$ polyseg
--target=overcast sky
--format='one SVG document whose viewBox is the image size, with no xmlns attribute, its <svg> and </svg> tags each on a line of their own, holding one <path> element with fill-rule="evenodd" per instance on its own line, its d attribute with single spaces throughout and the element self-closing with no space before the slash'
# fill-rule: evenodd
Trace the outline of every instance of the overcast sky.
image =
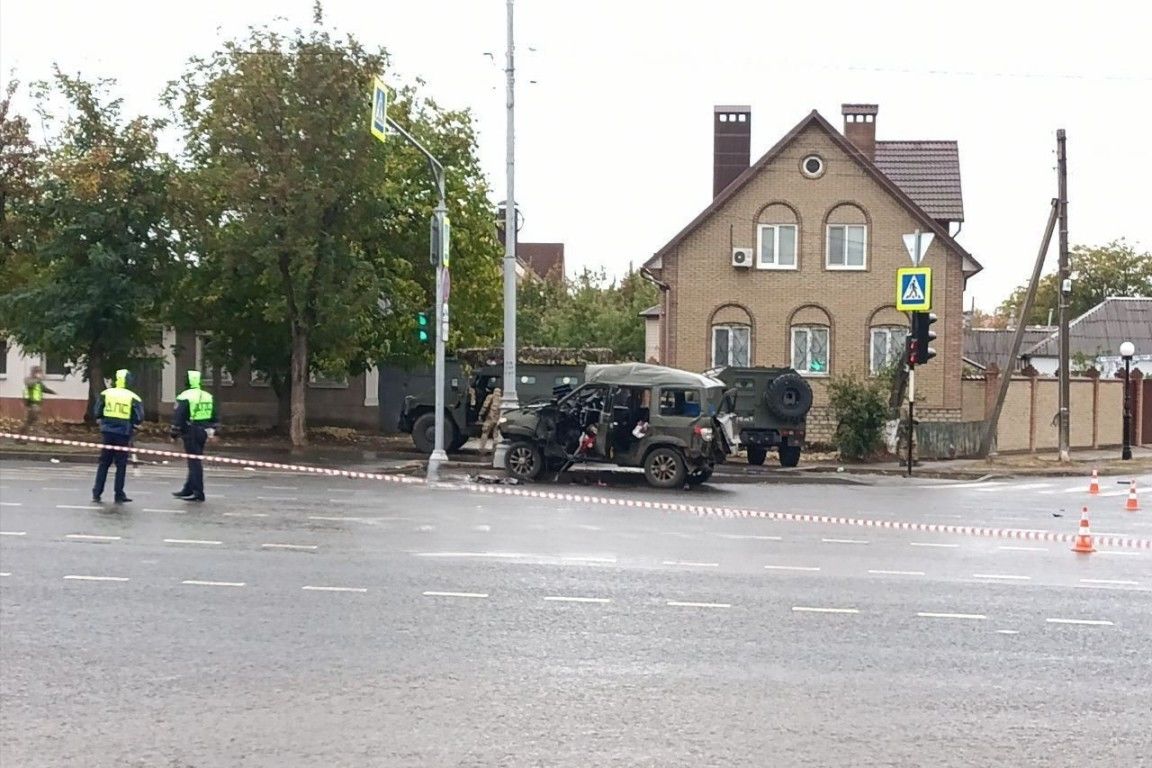
<svg viewBox="0 0 1152 768">
<path fill-rule="evenodd" d="M 643 262 L 707 204 L 711 194 L 711 117 L 714 104 L 751 104 L 753 160 L 814 108 L 839 127 L 841 102 L 878 103 L 878 139 L 958 139 L 967 219 L 958 240 L 986 267 L 969 285 L 969 299 L 989 310 L 1029 274 L 1055 188 L 1055 133 L 1059 127 L 1068 131 L 1070 242 L 1096 244 L 1122 237 L 1152 249 L 1152 144 L 1151 6 L 1126 0 L 1063 5 L 999 2 L 940 4 L 888 0 L 783 4 L 752 0 L 681 3 L 650 0 L 517 0 L 516 197 L 526 220 L 522 240 L 565 242 L 569 272 L 586 265 L 618 273 Z M 103 0 L 0 0 L 0 69 L 25 81 L 46 77 L 54 60 L 67 71 L 116 78 L 130 111 L 153 112 L 166 81 L 180 75 L 188 58 L 277 15 L 304 26 L 310 21 L 312 0 Z M 482 159 L 498 201 L 505 196 L 505 0 L 444 0 L 421 2 L 326 0 L 327 24 L 393 54 L 393 84 L 418 76 L 427 80 L 427 93 L 446 106 L 472 108 L 479 124 Z"/>
</svg>

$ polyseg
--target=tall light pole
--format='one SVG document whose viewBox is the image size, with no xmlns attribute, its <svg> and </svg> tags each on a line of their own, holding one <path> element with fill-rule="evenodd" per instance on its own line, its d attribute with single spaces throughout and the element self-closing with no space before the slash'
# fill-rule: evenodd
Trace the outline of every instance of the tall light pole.
<svg viewBox="0 0 1152 768">
<path fill-rule="evenodd" d="M 507 110 L 506 153 L 507 193 L 505 203 L 504 309 L 503 389 L 501 403 L 501 411 L 506 412 L 518 407 L 518 396 L 516 390 L 516 365 L 517 357 L 516 322 L 517 276 L 516 239 L 516 203 L 514 191 L 515 165 L 514 100 L 514 19 L 513 0 L 506 0 L 507 13 L 506 106 Z M 504 459 L 502 446 L 498 446 L 494 452 L 493 466 L 502 467 Z"/>
<path fill-rule="evenodd" d="M 1132 359 L 1135 353 L 1135 348 L 1133 342 L 1123 342 L 1120 346 L 1120 354 L 1125 363 L 1124 392 L 1123 408 L 1124 409 L 1122 460 L 1130 460 L 1132 456 L 1131 446 L 1132 430 L 1131 387 L 1130 368 Z"/>
</svg>

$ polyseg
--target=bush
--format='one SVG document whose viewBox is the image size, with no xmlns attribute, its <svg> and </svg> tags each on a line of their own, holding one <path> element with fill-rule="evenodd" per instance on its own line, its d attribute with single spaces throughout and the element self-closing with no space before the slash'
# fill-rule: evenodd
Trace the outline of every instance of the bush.
<svg viewBox="0 0 1152 768">
<path fill-rule="evenodd" d="M 869 378 L 852 373 L 832 377 L 827 388 L 831 413 L 837 424 L 834 438 L 842 458 L 853 460 L 865 459 L 875 454 L 883 443 L 883 430 L 890 417 L 888 403 L 890 388 L 889 376 Z"/>
</svg>

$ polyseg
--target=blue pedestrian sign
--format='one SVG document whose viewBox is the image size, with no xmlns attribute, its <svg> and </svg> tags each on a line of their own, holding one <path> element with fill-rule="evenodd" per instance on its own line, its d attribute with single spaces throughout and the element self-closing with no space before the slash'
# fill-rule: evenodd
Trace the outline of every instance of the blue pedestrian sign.
<svg viewBox="0 0 1152 768">
<path fill-rule="evenodd" d="M 914 267 L 912 268 L 900 268 L 897 272 L 897 285 L 896 306 L 898 311 L 909 312 L 917 311 L 922 312 L 931 310 L 932 280 L 931 268 L 925 267 Z"/>
<path fill-rule="evenodd" d="M 375 77 L 373 81 L 372 109 L 370 126 L 372 134 L 381 141 L 385 142 L 387 138 L 387 106 L 388 94 L 384 83 L 379 77 Z"/>
</svg>

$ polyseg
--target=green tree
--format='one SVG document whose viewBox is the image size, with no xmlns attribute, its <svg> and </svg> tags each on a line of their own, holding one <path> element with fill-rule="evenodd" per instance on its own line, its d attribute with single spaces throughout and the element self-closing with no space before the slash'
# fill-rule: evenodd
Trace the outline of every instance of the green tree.
<svg viewBox="0 0 1152 768">
<path fill-rule="evenodd" d="M 211 333 L 219 356 L 234 363 L 249 362 L 267 374 L 289 413 L 289 433 L 294 446 L 306 443 L 306 389 L 310 371 L 357 374 L 373 362 L 426 359 L 431 351 L 416 342 L 415 312 L 432 305 L 434 275 L 429 260 L 429 221 L 436 199 L 424 157 L 398 137 L 381 146 L 368 131 L 370 85 L 388 64 L 386 51 L 368 51 L 353 38 L 335 38 L 322 28 L 321 8 L 316 4 L 313 29 L 285 36 L 267 27 L 253 28 L 245 40 L 231 41 L 209 57 L 193 60 L 186 75 L 169 89 L 168 101 L 177 110 L 186 134 L 186 214 L 190 222 L 189 243 L 199 267 L 188 277 L 196 287 L 195 326 Z M 499 252 L 469 113 L 446 111 L 405 85 L 390 100 L 389 116 L 418 138 L 445 166 L 452 233 L 452 345 L 489 342 L 499 323 Z"/>
<path fill-rule="evenodd" d="M 1075 318 L 1091 309 L 1108 297 L 1152 296 L 1152 252 L 1139 252 L 1122 238 L 1099 247 L 1077 246 L 1069 252 L 1069 262 L 1072 272 L 1072 292 L 1069 298 L 1070 317 Z M 1041 277 L 1031 314 L 1027 320 L 1028 324 L 1048 324 L 1050 312 L 1054 322 L 1057 315 L 1059 301 L 1057 273 L 1049 273 Z M 996 313 L 1010 321 L 1014 321 L 1027 293 L 1027 283 L 1015 289 L 1000 306 Z"/>
<path fill-rule="evenodd" d="M 22 282 L 6 286 L 0 297 L 0 315 L 11 334 L 26 350 L 68 358 L 85 367 L 91 398 L 101 389 L 105 367 L 124 364 L 147 355 L 147 347 L 156 339 L 153 321 L 166 298 L 175 261 L 169 212 L 169 182 L 173 164 L 157 147 L 157 133 L 163 122 L 146 117 L 123 119 L 120 100 L 107 97 L 113 80 L 86 81 L 57 71 L 52 81 L 36 86 L 38 109 L 44 123 L 51 125 L 51 100 L 61 96 L 68 104 L 70 115 L 53 138 L 36 179 L 25 178 L 19 194 L 31 196 L 14 203 L 30 223 L 23 231 L 26 255 L 21 261 Z"/>
</svg>

